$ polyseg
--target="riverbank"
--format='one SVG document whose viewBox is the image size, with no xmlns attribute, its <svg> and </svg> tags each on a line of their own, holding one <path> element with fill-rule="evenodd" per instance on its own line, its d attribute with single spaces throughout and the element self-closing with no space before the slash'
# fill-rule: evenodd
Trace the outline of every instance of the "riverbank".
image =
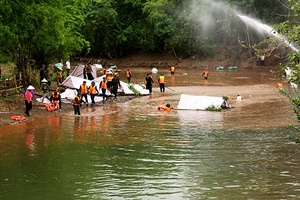
<svg viewBox="0 0 300 200">
<path fill-rule="evenodd" d="M 288 99 L 280 94 L 277 88 L 270 84 L 256 84 L 258 85 L 230 86 L 178 86 L 167 89 L 166 93 L 160 93 L 158 87 L 154 87 L 152 96 L 145 96 L 145 101 L 151 101 L 148 105 L 153 105 L 151 109 L 155 109 L 162 99 L 168 99 L 168 103 L 169 103 L 176 108 L 182 94 L 216 96 L 229 96 L 229 102 L 233 108 L 233 109 L 222 111 L 224 116 L 224 124 L 230 128 L 250 128 L 263 127 L 267 128 L 274 127 L 286 127 L 292 123 L 296 123 L 296 121 Z M 25 121 L 19 122 L 11 120 L 11 116 L 20 115 L 24 115 L 24 103 L 21 95 L 17 96 L 17 101 L 11 101 L 6 104 L 1 106 L 1 118 L 0 125 L 20 123 L 39 118 L 45 117 L 49 115 L 62 115 L 64 114 L 73 115 L 73 108 L 71 103 L 62 103 L 62 111 L 48 112 L 44 105 L 35 100 L 33 103 L 33 108 L 31 112 L 31 117 L 27 117 Z M 134 96 L 118 96 L 117 101 L 109 98 L 105 103 L 101 102 L 96 103 L 95 108 L 115 104 L 121 104 L 136 98 Z M 236 100 L 236 94 L 243 94 L 243 99 L 241 102 Z M 82 111 L 82 115 L 89 115 L 88 111 L 83 104 Z"/>
<path fill-rule="evenodd" d="M 30 112 L 30 117 L 26 117 L 25 113 L 25 106 L 23 98 L 23 95 L 19 94 L 12 96 L 0 101 L 0 112 L 1 116 L 0 121 L 0 125 L 6 125 L 20 123 L 29 121 L 34 119 L 41 118 L 45 117 L 49 115 L 60 115 L 73 112 L 73 107 L 71 103 L 62 103 L 62 109 L 61 111 L 57 111 L 51 112 L 47 111 L 45 106 L 41 103 L 35 100 L 33 102 L 33 108 Z M 109 98 L 106 102 L 105 100 L 105 105 L 110 104 L 123 103 L 132 99 L 135 96 L 118 96 L 117 100 L 113 100 L 113 98 Z M 25 116 L 26 119 L 23 121 L 15 121 L 10 118 L 13 116 Z M 99 103 L 96 103 L 95 107 L 102 107 L 104 104 L 101 102 L 97 102 Z M 85 105 L 83 105 L 84 109 Z M 36 98 L 38 98 L 37 95 Z"/>
</svg>

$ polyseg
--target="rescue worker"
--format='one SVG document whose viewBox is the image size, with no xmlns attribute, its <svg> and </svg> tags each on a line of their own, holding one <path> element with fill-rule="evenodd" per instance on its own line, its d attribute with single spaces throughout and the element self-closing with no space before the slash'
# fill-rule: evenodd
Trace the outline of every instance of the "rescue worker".
<svg viewBox="0 0 300 200">
<path fill-rule="evenodd" d="M 119 82 L 119 77 L 116 75 L 114 75 L 114 77 L 111 82 L 112 82 L 112 93 L 114 94 L 114 98 L 116 101 L 117 96 L 118 88 L 121 87 L 120 80 Z"/>
<path fill-rule="evenodd" d="M 205 70 L 204 71 L 203 73 L 202 76 L 204 79 L 208 79 L 208 70 L 207 69 Z"/>
<path fill-rule="evenodd" d="M 112 77 L 113 73 L 111 72 L 109 72 L 109 74 L 107 78 L 106 77 L 107 84 L 107 88 L 112 94 L 111 90 L 112 84 L 113 75 Z"/>
<path fill-rule="evenodd" d="M 107 86 L 107 82 L 105 77 L 103 77 L 103 79 L 100 83 L 99 88 L 101 89 L 103 98 L 103 104 L 106 99 L 107 99 L 106 94 Z"/>
<path fill-rule="evenodd" d="M 80 111 L 81 103 L 84 102 L 81 97 L 81 95 L 82 94 L 78 93 L 77 94 L 72 102 L 74 110 L 74 114 L 80 115 Z"/>
<path fill-rule="evenodd" d="M 278 89 L 282 89 L 283 88 L 283 84 L 281 83 L 277 83 L 277 87 Z"/>
<path fill-rule="evenodd" d="M 168 103 L 167 103 L 164 109 L 164 110 L 169 111 L 173 109 L 173 107 Z"/>
<path fill-rule="evenodd" d="M 131 79 L 132 75 L 130 70 L 128 68 L 126 72 L 127 83 L 130 83 L 131 81 Z"/>
<path fill-rule="evenodd" d="M 171 66 L 170 69 L 171 75 L 174 75 L 175 73 L 175 66 Z"/>
<path fill-rule="evenodd" d="M 88 90 L 88 86 L 86 84 L 86 80 L 85 82 L 84 80 L 82 85 L 80 85 L 79 92 L 81 93 L 81 97 L 83 100 L 83 96 L 85 98 L 86 106 L 88 106 L 88 102 L 87 95 L 89 91 Z"/>
<path fill-rule="evenodd" d="M 90 86 L 89 87 L 90 94 L 91 98 L 91 106 L 95 105 L 95 100 L 94 100 L 96 95 L 100 94 L 99 93 L 98 88 L 97 90 L 97 86 L 96 86 L 94 81 L 92 81 Z"/>
<path fill-rule="evenodd" d="M 54 91 L 56 92 L 53 92 L 50 98 L 50 102 L 53 103 L 58 102 L 59 104 L 58 110 L 59 109 L 61 112 L 61 96 L 59 92 L 58 91 Z"/>
<path fill-rule="evenodd" d="M 159 86 L 160 88 L 160 92 L 165 92 L 165 78 L 163 73 L 162 72 L 158 79 Z"/>
</svg>

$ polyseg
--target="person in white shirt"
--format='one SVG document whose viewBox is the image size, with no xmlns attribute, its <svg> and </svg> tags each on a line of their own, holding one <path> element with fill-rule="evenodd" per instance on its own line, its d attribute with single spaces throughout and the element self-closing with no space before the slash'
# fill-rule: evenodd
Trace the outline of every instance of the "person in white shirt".
<svg viewBox="0 0 300 200">
<path fill-rule="evenodd" d="M 67 76 L 69 76 L 70 72 L 70 63 L 69 58 L 66 62 L 66 66 Z"/>
</svg>

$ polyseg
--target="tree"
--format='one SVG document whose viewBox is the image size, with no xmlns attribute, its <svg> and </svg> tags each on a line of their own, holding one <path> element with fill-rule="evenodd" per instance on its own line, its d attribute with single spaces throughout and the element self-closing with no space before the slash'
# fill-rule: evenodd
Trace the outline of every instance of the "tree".
<svg viewBox="0 0 300 200">
<path fill-rule="evenodd" d="M 279 33 L 287 37 L 287 41 L 289 42 L 289 45 L 293 45 L 294 50 L 290 52 L 288 56 L 287 61 L 286 67 L 290 67 L 293 71 L 291 78 L 287 81 L 294 83 L 298 85 L 300 84 L 300 51 L 299 53 L 300 31 L 300 5 L 298 1 L 294 0 L 289 0 L 288 6 L 290 10 L 288 17 L 288 20 L 278 25 L 277 29 Z M 293 106 L 293 109 L 298 121 L 298 124 L 294 126 L 300 134 L 300 129 L 299 125 L 300 119 L 300 95 L 298 90 L 291 90 L 293 91 L 286 90 L 282 90 L 282 93 L 286 95 L 290 100 Z M 300 138 L 298 134 L 297 136 L 291 136 L 295 141 L 300 142 Z"/>
<path fill-rule="evenodd" d="M 47 64 L 53 61 L 60 61 L 60 59 L 67 58 L 75 52 L 80 51 L 89 44 L 87 42 L 83 37 L 80 31 L 80 27 L 84 24 L 82 9 L 86 6 L 86 2 L 81 0 L 65 0 L 37 1 L 33 0 L 25 1 L 18 0 L 14 1 L 8 1 L 4 0 L 0 2 L 0 12 L 1 14 L 0 29 L 2 36 L 0 42 L 0 52 L 3 55 L 13 55 L 12 60 L 17 64 L 17 70 L 23 74 L 25 82 L 29 82 L 33 78 L 31 72 L 33 65 Z"/>
</svg>

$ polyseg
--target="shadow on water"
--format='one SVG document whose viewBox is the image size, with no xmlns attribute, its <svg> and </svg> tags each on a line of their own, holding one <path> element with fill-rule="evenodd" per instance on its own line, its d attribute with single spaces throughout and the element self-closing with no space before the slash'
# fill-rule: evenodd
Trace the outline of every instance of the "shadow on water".
<svg viewBox="0 0 300 200">
<path fill-rule="evenodd" d="M 299 145 L 290 142 L 285 136 L 293 130 L 286 127 L 271 127 L 237 128 L 229 123 L 235 120 L 226 120 L 229 113 L 220 112 L 190 111 L 174 110 L 170 112 L 158 111 L 157 105 L 163 105 L 173 96 L 169 94 L 157 94 L 150 97 L 141 97 L 125 103 L 106 105 L 102 107 L 82 108 L 82 116 L 73 116 L 72 112 L 61 116 L 53 115 L 26 123 L 1 127 L 3 131 L 0 135 L 0 182 L 2 189 L 0 195 L 0 199 L 184 199 L 284 199 L 299 198 L 300 185 L 299 181 L 300 177 L 299 170 L 300 163 Z M 241 123 L 247 119 L 260 120 L 260 113 L 256 115 L 246 116 L 242 119 L 236 119 L 236 123 Z M 242 73 L 228 80 L 234 79 L 252 82 L 251 78 L 243 78 Z M 186 77 L 186 75 L 175 75 L 170 82 Z M 257 75 L 258 80 L 266 80 Z M 227 79 L 230 75 L 224 75 Z"/>
</svg>

